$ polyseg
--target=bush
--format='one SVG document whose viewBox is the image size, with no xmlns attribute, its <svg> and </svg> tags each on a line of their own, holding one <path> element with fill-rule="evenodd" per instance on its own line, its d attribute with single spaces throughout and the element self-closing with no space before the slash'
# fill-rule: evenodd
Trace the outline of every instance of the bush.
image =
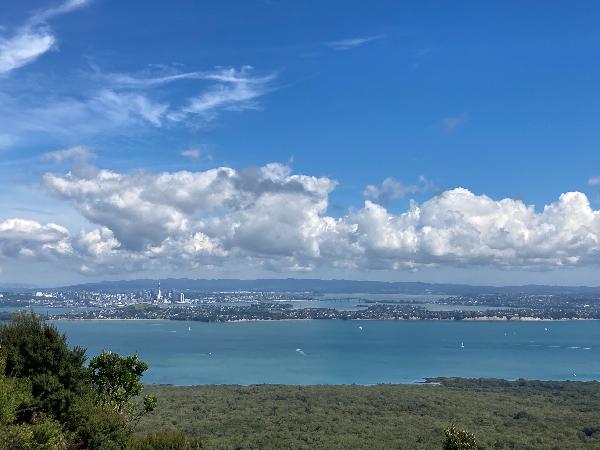
<svg viewBox="0 0 600 450">
<path fill-rule="evenodd" d="M 115 450 L 124 448 L 131 437 L 132 432 L 129 423 L 125 417 L 109 407 L 99 405 L 94 402 L 94 397 L 80 399 L 74 407 L 74 413 L 71 419 L 71 425 L 74 430 L 79 441 L 79 447 L 97 450 Z"/>
<path fill-rule="evenodd" d="M 50 414 L 58 419 L 64 418 L 68 413 L 76 398 L 89 389 L 88 370 L 84 365 L 85 359 L 85 349 L 78 347 L 69 349 L 64 335 L 60 334 L 56 327 L 44 323 L 32 313 L 18 313 L 13 316 L 11 323 L 0 326 L 0 358 L 4 358 L 6 375 L 15 378 L 24 378 L 30 380 L 33 397 L 36 399 L 39 412 Z"/>
<path fill-rule="evenodd" d="M 60 424 L 54 420 L 47 418 L 31 425 L 27 424 L 21 424 L 0 428 L 0 450 L 59 450 L 67 448 L 67 442 Z"/>
<path fill-rule="evenodd" d="M 33 400 L 31 394 L 31 388 L 27 380 L 22 380 L 5 377 L 3 360 L 0 358 L 0 426 L 5 425 L 9 425 L 16 421 L 19 415 L 23 415 L 23 412 L 31 406 Z"/>
<path fill-rule="evenodd" d="M 445 430 L 445 439 L 443 445 L 443 450 L 477 450 L 477 446 L 475 436 L 471 433 L 465 430 L 461 430 L 457 428 L 453 425 L 452 425 Z"/>
<path fill-rule="evenodd" d="M 13 316 L 11 323 L 0 326 L 0 450 L 59 450 L 69 448 L 100 450 L 121 450 L 131 446 L 136 449 L 156 449 L 193 450 L 201 448 L 199 441 L 189 441 L 183 434 L 173 431 L 152 434 L 144 438 L 132 438 L 133 427 L 141 417 L 155 409 L 157 401 L 154 396 L 146 396 L 137 401 L 143 389 L 141 378 L 149 366 L 135 355 L 123 356 L 105 351 L 91 360 L 89 368 L 85 366 L 85 349 L 79 347 L 69 348 L 65 337 L 55 326 L 42 322 L 36 315 L 20 313 Z"/>
<path fill-rule="evenodd" d="M 34 448 L 41 450 L 58 450 L 66 448 L 66 439 L 61 424 L 54 420 L 48 418 L 35 423 L 31 427 L 32 434 L 33 436 Z"/>
<path fill-rule="evenodd" d="M 129 444 L 127 448 L 129 450 L 199 450 L 203 448 L 201 442 L 197 439 L 189 440 L 182 432 L 173 430 L 165 430 L 160 432 L 154 433 L 141 437 L 135 437 Z"/>
</svg>

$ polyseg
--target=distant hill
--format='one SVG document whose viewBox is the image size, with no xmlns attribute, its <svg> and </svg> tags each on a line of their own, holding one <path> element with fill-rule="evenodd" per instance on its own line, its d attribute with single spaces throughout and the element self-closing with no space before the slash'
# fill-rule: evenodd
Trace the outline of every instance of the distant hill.
<svg viewBox="0 0 600 450">
<path fill-rule="evenodd" d="M 462 284 L 442 284 L 418 282 L 393 282 L 371 281 L 304 279 L 261 279 L 251 280 L 229 279 L 179 279 L 169 278 L 160 280 L 162 290 L 177 290 L 203 292 L 226 291 L 262 291 L 336 293 L 385 293 L 408 294 L 439 294 L 456 295 L 479 294 L 507 294 L 511 293 L 536 294 L 600 294 L 600 287 L 527 285 L 517 286 L 478 286 Z M 156 288 L 157 280 L 153 279 L 138 279 L 134 280 L 106 281 L 68 286 L 52 290 L 84 290 L 112 292 L 117 291 L 130 291 Z"/>
<path fill-rule="evenodd" d="M 0 292 L 28 292 L 37 289 L 37 287 L 32 285 L 16 283 L 0 283 Z"/>
</svg>

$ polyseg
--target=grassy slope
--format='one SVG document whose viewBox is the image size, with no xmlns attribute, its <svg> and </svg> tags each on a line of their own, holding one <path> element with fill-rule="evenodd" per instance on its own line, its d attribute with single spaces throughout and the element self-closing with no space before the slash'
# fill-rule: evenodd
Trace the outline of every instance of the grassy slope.
<svg viewBox="0 0 600 450">
<path fill-rule="evenodd" d="M 548 382 L 509 382 L 490 380 L 445 380 L 442 386 L 384 385 L 370 387 L 352 386 L 298 386 L 267 385 L 242 387 L 238 386 L 208 386 L 186 387 L 151 386 L 146 389 L 160 398 L 158 412 L 142 420 L 139 431 L 150 431 L 160 426 L 179 428 L 193 436 L 201 436 L 208 449 L 320 449 L 381 448 L 432 449 L 441 448 L 444 428 L 452 422 L 475 433 L 479 444 L 485 448 L 542 448 L 547 449 L 600 448 L 600 383 Z"/>
</svg>

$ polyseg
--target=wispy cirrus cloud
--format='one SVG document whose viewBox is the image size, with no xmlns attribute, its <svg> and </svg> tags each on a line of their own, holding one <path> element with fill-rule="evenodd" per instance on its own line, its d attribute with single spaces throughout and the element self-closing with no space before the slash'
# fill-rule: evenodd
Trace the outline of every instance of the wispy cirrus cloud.
<svg viewBox="0 0 600 450">
<path fill-rule="evenodd" d="M 44 98 L 44 92 L 34 96 L 27 92 L 0 93 L 0 116 L 4 118 L 0 123 L 0 135 L 6 135 L 7 145 L 41 137 L 48 136 L 55 140 L 78 140 L 101 133 L 112 132 L 120 133 L 124 131 L 146 126 L 157 127 L 162 124 L 163 116 L 169 106 L 155 101 L 142 93 L 120 93 L 105 88 L 78 97 L 67 95 L 52 95 Z"/>
<path fill-rule="evenodd" d="M 62 3 L 54 7 L 39 11 L 32 16 L 29 23 L 43 23 L 52 18 L 56 16 L 68 13 L 90 4 L 92 0 L 67 0 Z"/>
<path fill-rule="evenodd" d="M 384 37 L 384 35 L 376 35 L 374 36 L 358 37 L 325 42 L 325 45 L 335 50 L 348 50 L 356 48 L 361 46 L 367 43 L 380 39 Z"/>
<path fill-rule="evenodd" d="M 29 72 L 21 79 L 7 76 L 0 78 L 0 149 L 9 149 L 28 142 L 37 142 L 50 138 L 56 144 L 77 142 L 105 133 L 115 135 L 136 133 L 166 126 L 197 128 L 212 122 L 224 112 L 260 109 L 259 98 L 272 91 L 276 73 L 257 75 L 252 66 L 230 67 L 216 67 L 208 70 L 184 71 L 171 66 L 153 65 L 142 71 L 125 73 L 104 73 L 96 67 L 91 70 L 69 70 L 66 77 L 52 78 Z M 0 75 L 6 75 L 36 60 L 44 54 L 56 48 L 57 39 L 49 24 L 52 19 L 89 5 L 92 0 L 66 0 L 56 5 L 33 13 L 11 34 L 0 22 Z M 184 89 L 172 85 L 187 82 Z"/>
<path fill-rule="evenodd" d="M 213 120 L 220 111 L 240 111 L 258 108 L 257 99 L 272 90 L 270 84 L 277 74 L 271 74 L 260 77 L 254 77 L 249 74 L 254 69 L 250 66 L 245 66 L 238 70 L 231 68 L 218 70 L 210 74 L 205 74 L 203 79 L 215 82 L 203 92 L 188 99 L 186 104 L 168 115 L 169 119 L 176 122 L 185 121 L 191 117 L 198 116 L 207 121 Z"/>
<path fill-rule="evenodd" d="M 54 151 L 44 153 L 41 157 L 41 161 L 50 161 L 56 164 L 61 164 L 68 161 L 84 162 L 96 158 L 96 155 L 93 151 L 86 147 L 80 146 L 76 146 L 70 148 Z"/>
<path fill-rule="evenodd" d="M 202 154 L 200 150 L 198 149 L 188 149 L 190 150 L 185 150 L 179 153 L 180 156 L 191 159 L 198 159 L 200 158 Z"/>
<path fill-rule="evenodd" d="M 593 176 L 588 179 L 588 184 L 591 186 L 600 186 L 600 176 Z"/>
<path fill-rule="evenodd" d="M 163 67 L 156 71 L 145 71 L 138 73 L 116 73 L 100 75 L 100 78 L 107 82 L 115 92 L 146 91 L 147 95 L 155 88 L 161 87 L 183 81 L 195 81 L 202 85 L 199 93 L 191 95 L 179 104 L 169 104 L 164 111 L 164 119 L 173 123 L 186 122 L 198 117 L 205 121 L 213 120 L 221 111 L 240 111 L 258 108 L 257 99 L 272 90 L 271 82 L 276 78 L 277 74 L 273 73 L 262 76 L 255 76 L 253 66 L 243 66 L 238 69 L 231 67 L 218 67 L 212 70 L 204 71 L 179 72 L 167 67 Z M 159 113 L 154 121 L 158 125 Z"/>
<path fill-rule="evenodd" d="M 16 137 L 9 134 L 6 134 L 0 133 L 0 150 L 6 149 L 12 147 L 18 140 Z"/>
<path fill-rule="evenodd" d="M 69 0 L 55 7 L 40 11 L 32 15 L 26 23 L 17 29 L 13 35 L 7 38 L 0 36 L 0 74 L 6 74 L 14 70 L 24 66 L 34 61 L 42 55 L 54 48 L 56 43 L 56 38 L 46 21 L 52 18 L 59 15 L 68 13 L 89 4 L 90 0 Z"/>
<path fill-rule="evenodd" d="M 23 139 L 32 139 L 36 136 L 51 136 L 56 139 L 79 140 L 102 133 L 114 133 L 135 132 L 168 126 L 195 127 L 212 122 L 224 112 L 251 110 L 260 108 L 259 98 L 274 90 L 272 82 L 276 77 L 274 73 L 256 76 L 252 67 L 244 66 L 240 68 L 218 68 L 202 72 L 178 72 L 169 68 L 155 72 L 104 74 L 97 69 L 94 74 L 84 73 L 76 82 L 86 87 L 75 95 L 71 95 L 68 89 L 55 89 L 56 81 L 44 80 L 39 84 L 6 84 L 0 87 L 0 137 L 0 147 L 7 147 Z M 193 81 L 184 91 L 188 94 L 181 99 L 178 87 L 170 86 L 184 80 Z"/>
<path fill-rule="evenodd" d="M 0 74 L 8 73 L 33 61 L 51 49 L 55 42 L 55 37 L 45 30 L 22 30 L 16 35 L 8 39 L 0 39 Z"/>
<path fill-rule="evenodd" d="M 168 104 L 152 100 L 149 96 L 137 93 L 119 92 L 110 89 L 106 89 L 99 92 L 94 99 L 96 108 L 114 119 L 114 123 L 126 123 L 133 119 L 138 118 L 156 127 L 161 127 L 164 116 L 169 108 Z"/>
<path fill-rule="evenodd" d="M 441 123 L 442 127 L 446 132 L 450 132 L 454 131 L 465 124 L 468 119 L 467 113 L 462 113 L 455 116 L 449 116 L 442 119 Z"/>
<path fill-rule="evenodd" d="M 213 160 L 213 156 L 209 153 L 205 151 L 198 148 L 192 148 L 179 152 L 180 156 L 191 160 L 200 161 L 200 160 L 211 161 Z"/>
<path fill-rule="evenodd" d="M 144 71 L 137 73 L 114 73 L 101 75 L 112 84 L 119 87 L 128 88 L 146 88 L 159 86 L 183 80 L 205 80 L 230 83 L 246 83 L 250 84 L 254 83 L 267 82 L 273 79 L 276 74 L 271 74 L 264 77 L 256 77 L 252 76 L 253 66 L 246 65 L 238 69 L 231 67 L 217 67 L 212 70 L 204 71 L 178 72 L 167 66 L 160 66 L 153 71 Z"/>
</svg>

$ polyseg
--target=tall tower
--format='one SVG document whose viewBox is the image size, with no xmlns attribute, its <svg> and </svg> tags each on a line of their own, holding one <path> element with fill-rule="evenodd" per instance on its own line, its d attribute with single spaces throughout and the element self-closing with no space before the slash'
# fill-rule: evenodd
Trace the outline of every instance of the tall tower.
<svg viewBox="0 0 600 450">
<path fill-rule="evenodd" d="M 159 301 L 162 299 L 162 296 L 160 284 L 160 279 L 158 282 L 158 287 L 156 296 L 156 300 Z"/>
</svg>

